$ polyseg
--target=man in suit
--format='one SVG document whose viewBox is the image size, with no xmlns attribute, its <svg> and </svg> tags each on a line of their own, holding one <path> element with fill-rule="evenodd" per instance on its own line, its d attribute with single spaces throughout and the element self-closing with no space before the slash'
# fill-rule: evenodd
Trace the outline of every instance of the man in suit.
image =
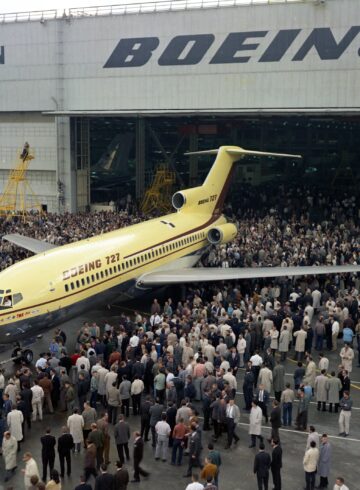
<svg viewBox="0 0 360 490">
<path fill-rule="evenodd" d="M 117 461 L 116 466 L 116 471 L 114 474 L 114 483 L 113 490 L 126 490 L 129 482 L 129 474 L 127 469 L 123 467 L 123 464 L 119 461 Z"/>
<path fill-rule="evenodd" d="M 53 390 L 52 388 L 51 394 L 51 398 L 53 407 L 56 411 L 60 397 L 60 378 L 57 374 L 55 369 L 51 369 L 50 372 L 51 379 Z"/>
<path fill-rule="evenodd" d="M 281 410 L 279 402 L 275 399 L 272 404 L 273 408 L 270 414 L 270 421 L 272 429 L 271 432 L 271 439 L 275 439 L 280 440 L 279 431 L 280 426 L 281 428 Z"/>
<path fill-rule="evenodd" d="M 114 432 L 114 436 L 117 447 L 118 455 L 121 464 L 124 464 L 125 459 L 124 458 L 124 451 L 128 462 L 130 458 L 128 444 L 130 437 L 130 429 L 129 425 L 125 420 L 124 415 L 120 415 L 119 420 L 115 427 Z"/>
<path fill-rule="evenodd" d="M 278 439 L 272 438 L 271 445 L 273 449 L 272 456 L 271 465 L 271 469 L 274 487 L 273 490 L 281 490 L 281 479 L 282 457 L 282 449 L 279 443 Z"/>
<path fill-rule="evenodd" d="M 259 452 L 255 455 L 254 466 L 253 470 L 257 477 L 258 486 L 258 490 L 268 490 L 269 471 L 271 464 L 271 459 L 269 454 L 265 452 L 265 447 L 264 443 L 260 443 L 259 448 Z"/>
<path fill-rule="evenodd" d="M 243 391 L 245 404 L 245 408 L 244 409 L 249 412 L 251 409 L 251 403 L 253 399 L 254 377 L 254 375 L 249 364 L 247 364 L 243 382 Z"/>
<path fill-rule="evenodd" d="M 140 482 L 140 475 L 147 477 L 150 474 L 144 470 L 139 466 L 143 458 L 144 446 L 144 442 L 141 437 L 139 432 L 134 432 L 134 448 L 133 455 L 134 473 L 134 477 L 132 482 Z"/>
<path fill-rule="evenodd" d="M 153 404 L 149 395 L 147 395 L 145 400 L 141 403 L 140 411 L 141 419 L 141 437 L 144 438 L 144 441 L 149 441 L 150 419 L 150 408 Z"/>
<path fill-rule="evenodd" d="M 97 476 L 95 480 L 95 490 L 106 490 L 113 489 L 114 480 L 114 476 L 113 475 L 108 473 L 107 470 L 107 465 L 103 463 L 102 463 L 100 467 L 100 475 Z"/>
<path fill-rule="evenodd" d="M 169 447 L 173 447 L 173 440 L 172 435 L 176 422 L 177 409 L 173 402 L 169 400 L 168 405 L 168 407 L 166 411 L 166 420 L 169 425 L 170 425 L 171 431 L 169 438 Z"/>
<path fill-rule="evenodd" d="M 51 428 L 46 428 L 46 434 L 40 438 L 42 446 L 42 456 L 43 474 L 42 479 L 45 483 L 47 476 L 47 466 L 49 465 L 50 475 L 54 467 L 55 457 L 55 451 L 56 441 L 55 437 L 51 435 Z"/>
<path fill-rule="evenodd" d="M 161 416 L 164 410 L 164 406 L 160 403 L 159 399 L 157 398 L 154 405 L 151 406 L 149 411 L 150 415 L 150 425 L 152 437 L 152 447 L 156 447 L 156 433 L 155 429 L 156 423 L 160 421 L 161 420 Z"/>
<path fill-rule="evenodd" d="M 83 476 L 82 474 L 80 477 L 80 484 L 76 486 L 74 490 L 92 490 L 92 486 L 90 484 L 86 483 L 84 474 Z"/>
<path fill-rule="evenodd" d="M 187 473 L 184 476 L 188 477 L 191 476 L 193 467 L 202 467 L 200 460 L 200 456 L 202 448 L 201 443 L 201 437 L 196 426 L 193 422 L 191 425 L 191 433 L 188 438 L 189 456 L 189 461 Z"/>
<path fill-rule="evenodd" d="M 231 448 L 232 443 L 235 438 L 235 445 L 239 441 L 239 437 L 236 433 L 236 427 L 238 422 L 240 418 L 240 411 L 238 407 L 235 403 L 235 399 L 230 399 L 230 400 L 226 409 L 226 417 L 227 433 L 228 439 L 227 444 L 225 448 L 227 449 Z"/>
<path fill-rule="evenodd" d="M 65 473 L 65 461 L 66 459 L 67 471 L 67 475 L 70 476 L 71 474 L 71 451 L 74 447 L 74 443 L 72 435 L 69 432 L 67 427 L 63 425 L 62 430 L 62 435 L 58 439 L 58 451 L 60 464 L 61 474 L 62 479 Z"/>
<path fill-rule="evenodd" d="M 267 406 L 269 399 L 269 393 L 268 391 L 264 389 L 264 385 L 260 384 L 258 389 L 256 391 L 255 396 L 255 400 L 257 400 L 258 404 L 262 411 L 263 415 L 265 418 L 266 424 L 268 421 L 268 417 Z"/>
</svg>

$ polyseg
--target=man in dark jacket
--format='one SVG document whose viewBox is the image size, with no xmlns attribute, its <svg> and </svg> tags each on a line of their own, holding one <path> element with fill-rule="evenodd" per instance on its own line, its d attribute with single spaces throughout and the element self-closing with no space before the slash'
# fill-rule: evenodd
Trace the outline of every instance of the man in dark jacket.
<svg viewBox="0 0 360 490">
<path fill-rule="evenodd" d="M 124 458 L 124 451 L 128 462 L 130 458 L 128 444 L 130 437 L 130 429 L 129 424 L 125 421 L 125 417 L 120 414 L 119 421 L 115 426 L 114 431 L 114 438 L 117 446 L 118 456 L 121 464 L 124 464 L 125 459 Z"/>
<path fill-rule="evenodd" d="M 103 463 L 100 467 L 100 475 L 97 476 L 95 480 L 95 490 L 106 490 L 113 489 L 114 477 L 113 475 L 107 472 L 107 465 Z"/>
<path fill-rule="evenodd" d="M 143 458 L 144 447 L 144 443 L 141 437 L 139 432 L 134 432 L 134 448 L 133 455 L 134 473 L 134 477 L 132 482 L 140 482 L 140 475 L 147 477 L 150 474 L 144 470 L 139 466 Z"/>
<path fill-rule="evenodd" d="M 157 397 L 155 404 L 151 406 L 149 411 L 150 415 L 150 425 L 152 436 L 152 447 L 156 447 L 156 434 L 155 429 L 156 423 L 160 421 L 161 420 L 161 416 L 164 410 L 164 406 L 163 405 L 159 403 L 159 399 Z"/>
<path fill-rule="evenodd" d="M 171 431 L 169 438 L 169 447 L 172 447 L 173 443 L 172 433 L 176 424 L 176 417 L 177 411 L 176 407 L 172 401 L 168 401 L 168 407 L 166 411 L 166 422 L 170 425 Z"/>
<path fill-rule="evenodd" d="M 114 474 L 114 483 L 113 490 L 126 490 L 129 482 L 129 474 L 127 469 L 123 467 L 122 463 L 119 461 L 117 461 L 116 466 L 116 471 Z"/>
<path fill-rule="evenodd" d="M 272 448 L 273 448 L 271 464 L 271 469 L 274 487 L 273 490 L 281 490 L 281 479 L 282 457 L 282 449 L 279 443 L 279 439 L 272 439 L 271 444 Z"/>
<path fill-rule="evenodd" d="M 50 474 L 54 467 L 55 457 L 55 451 L 56 441 L 55 437 L 51 435 L 51 428 L 46 428 L 46 434 L 40 438 L 42 446 L 42 456 L 43 474 L 42 479 L 45 483 L 47 476 L 47 466 L 49 465 Z"/>
<path fill-rule="evenodd" d="M 28 381 L 27 381 L 23 383 L 23 388 L 20 393 L 21 400 L 24 402 L 24 409 L 23 416 L 24 414 L 24 419 L 27 423 L 27 426 L 30 430 L 31 426 L 31 422 L 32 404 L 32 399 L 33 393 L 31 389 L 30 390 L 30 385 Z"/>
<path fill-rule="evenodd" d="M 62 479 L 65 473 L 65 461 L 66 459 L 67 471 L 67 475 L 70 476 L 71 474 L 71 451 L 74 447 L 74 443 L 72 435 L 68 431 L 68 429 L 65 425 L 62 429 L 62 435 L 58 439 L 58 451 L 60 464 L 61 474 Z"/>
<path fill-rule="evenodd" d="M 50 372 L 51 380 L 53 388 L 51 392 L 51 398 L 54 410 L 55 409 L 57 408 L 60 397 L 60 379 L 55 370 L 56 369 L 51 369 Z"/>
<path fill-rule="evenodd" d="M 243 382 L 243 390 L 245 405 L 245 410 L 250 412 L 251 408 L 251 403 L 253 398 L 254 380 L 254 375 L 248 363 L 246 369 L 246 370 Z"/>
<path fill-rule="evenodd" d="M 145 400 L 141 403 L 140 411 L 141 419 L 141 436 L 145 441 L 149 441 L 150 419 L 150 408 L 153 404 L 151 400 L 149 395 L 147 395 Z"/>
<path fill-rule="evenodd" d="M 257 477 L 258 486 L 258 490 L 268 490 L 269 471 L 271 464 L 271 459 L 269 454 L 265 452 L 265 447 L 264 443 L 260 443 L 259 448 L 259 452 L 255 455 L 254 466 L 253 470 Z"/>
<path fill-rule="evenodd" d="M 191 476 L 193 467 L 202 467 L 200 460 L 201 451 L 202 449 L 200 432 L 197 429 L 196 425 L 193 422 L 191 425 L 191 433 L 188 440 L 189 450 L 189 460 L 188 469 L 186 475 L 187 477 Z"/>
<path fill-rule="evenodd" d="M 272 405 L 273 407 L 270 414 L 270 421 L 272 429 L 271 432 L 271 439 L 275 439 L 280 440 L 279 431 L 280 426 L 281 428 L 281 408 L 279 402 L 276 400 L 274 400 Z"/>
</svg>

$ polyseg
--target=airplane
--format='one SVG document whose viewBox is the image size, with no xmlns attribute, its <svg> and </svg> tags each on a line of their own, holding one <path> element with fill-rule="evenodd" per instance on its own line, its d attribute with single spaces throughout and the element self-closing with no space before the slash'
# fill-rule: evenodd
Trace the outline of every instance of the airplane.
<svg viewBox="0 0 360 490">
<path fill-rule="evenodd" d="M 222 210 L 226 194 L 232 178 L 236 162 L 246 156 L 297 158 L 302 156 L 248 150 L 235 146 L 223 146 L 217 149 L 190 153 L 200 155 L 216 155 L 215 161 L 202 185 L 177 192 L 172 196 L 173 213 L 70 244 L 59 246 L 17 234 L 4 235 L 3 239 L 33 252 L 34 256 L 14 264 L 0 273 L 0 344 L 24 341 L 45 329 L 51 328 L 68 320 L 95 306 L 137 297 L 152 288 L 168 284 L 256 278 L 360 272 L 360 265 L 336 266 L 233 268 L 193 268 L 210 245 L 227 243 L 234 239 L 237 233 L 237 227 L 223 216 Z M 23 352 L 23 359 L 30 364 L 33 354 L 29 348 Z"/>
</svg>

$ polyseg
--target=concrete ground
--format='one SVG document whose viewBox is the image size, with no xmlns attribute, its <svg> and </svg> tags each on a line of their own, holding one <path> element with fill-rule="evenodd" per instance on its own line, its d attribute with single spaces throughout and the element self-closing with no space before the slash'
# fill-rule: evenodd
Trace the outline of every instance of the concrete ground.
<svg viewBox="0 0 360 490">
<path fill-rule="evenodd" d="M 332 489 L 336 476 L 343 476 L 350 490 L 360 489 L 360 466 L 359 462 L 360 446 L 360 369 L 354 361 L 354 369 L 351 377 L 353 385 L 350 392 L 354 402 L 349 438 L 338 437 L 338 416 L 334 414 L 318 412 L 314 403 L 310 404 L 309 423 L 314 425 L 319 433 L 329 433 L 332 447 L 332 469 L 330 479 L 330 488 Z M 257 482 L 252 470 L 256 450 L 247 448 L 249 444 L 248 425 L 249 415 L 242 412 L 239 426 L 237 432 L 241 439 L 235 449 L 225 450 L 225 436 L 214 445 L 221 453 L 223 462 L 218 486 L 223 490 L 257 490 Z M 51 426 L 53 435 L 57 437 L 61 435 L 61 427 L 66 421 L 66 416 L 62 412 L 53 415 L 45 414 L 43 422 L 35 422 L 31 430 L 26 432 L 26 437 L 19 454 L 18 469 L 15 475 L 7 484 L 3 484 L 4 460 L 0 456 L 0 490 L 11 488 L 23 489 L 22 458 L 23 451 L 31 451 L 37 462 L 41 474 L 41 450 L 40 437 L 44 434 L 46 426 Z M 284 490 L 301 490 L 305 484 L 302 464 L 307 434 L 286 428 L 280 431 L 283 453 L 283 464 L 282 477 Z M 161 461 L 155 461 L 151 445 L 147 442 L 143 465 L 151 474 L 150 478 L 138 484 L 129 484 L 129 488 L 147 489 L 170 488 L 174 490 L 184 490 L 190 480 L 182 476 L 186 473 L 187 456 L 182 467 L 175 467 Z M 70 351 L 74 345 L 77 332 L 85 320 L 96 321 L 101 325 L 107 320 L 115 324 L 121 308 L 107 310 L 97 310 L 70 321 L 62 326 L 68 337 L 67 345 Z M 83 453 L 72 456 L 73 470 L 71 477 L 66 477 L 62 483 L 63 490 L 71 490 L 77 485 L 83 466 Z M 33 347 L 35 355 L 47 350 L 52 332 L 47 332 Z M 237 402 L 241 410 L 244 405 L 241 391 L 243 372 L 238 373 L 238 389 Z M 111 464 L 108 470 L 115 471 L 114 464 L 117 458 L 116 448 L 112 438 L 110 457 Z M 338 353 L 329 353 L 330 370 L 335 369 L 339 363 Z M 291 383 L 295 363 L 289 359 L 285 364 L 288 378 Z M 211 432 L 203 432 L 203 456 L 205 458 L 207 445 L 211 438 Z M 140 427 L 139 417 L 130 416 L 129 421 L 132 430 L 136 430 Z M 0 362 L 8 358 L 11 352 L 7 350 L 0 353 Z M 12 362 L 4 365 L 8 375 L 13 372 Z M 266 439 L 270 433 L 270 427 L 264 424 L 263 434 Z M 59 463 L 56 457 L 55 468 L 59 469 Z M 269 488 L 272 489 L 272 481 L 270 476 Z M 132 475 L 131 461 L 128 468 Z M 267 443 L 267 450 L 271 450 Z M 316 361 L 316 353 L 313 352 Z"/>
</svg>

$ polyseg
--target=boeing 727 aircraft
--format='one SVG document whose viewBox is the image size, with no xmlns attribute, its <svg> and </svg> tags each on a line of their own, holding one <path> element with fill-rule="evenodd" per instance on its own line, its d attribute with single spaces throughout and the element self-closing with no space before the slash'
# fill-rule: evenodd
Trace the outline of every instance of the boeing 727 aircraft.
<svg viewBox="0 0 360 490">
<path fill-rule="evenodd" d="M 209 244 L 218 244 L 230 242 L 237 234 L 237 226 L 228 222 L 222 214 L 223 203 L 232 178 L 235 162 L 248 155 L 299 158 L 301 156 L 251 151 L 233 146 L 223 146 L 218 149 L 196 153 L 218 155 L 203 185 L 177 192 L 173 195 L 172 203 L 177 212 L 74 243 L 58 247 L 48 243 L 19 235 L 7 235 L 2 238 L 37 254 L 17 263 L 0 273 L 0 343 L 20 341 L 35 335 L 43 329 L 53 327 L 99 304 L 105 304 L 134 297 L 153 287 L 166 284 L 268 277 L 323 274 L 360 271 L 360 265 L 343 266 L 206 269 L 194 267 Z M 31 361 L 32 352 L 27 350 L 26 360 Z"/>
</svg>

